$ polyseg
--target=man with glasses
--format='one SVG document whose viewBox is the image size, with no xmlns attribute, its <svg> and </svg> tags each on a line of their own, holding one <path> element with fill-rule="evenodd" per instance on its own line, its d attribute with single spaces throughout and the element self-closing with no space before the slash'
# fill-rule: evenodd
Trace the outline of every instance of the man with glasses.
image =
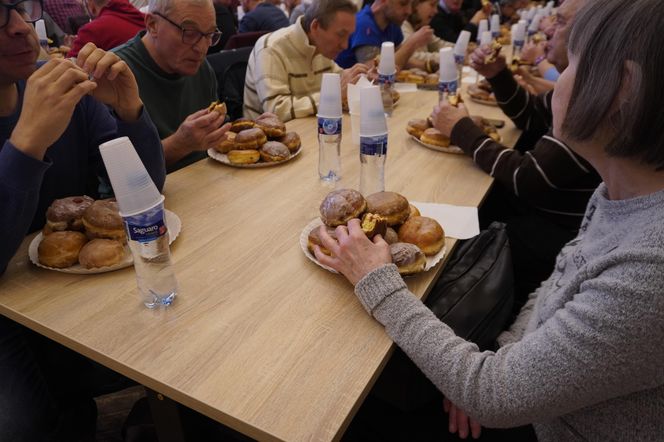
<svg viewBox="0 0 664 442">
<path fill-rule="evenodd" d="M 41 0 L 0 1 L 0 233 L 0 276 L 4 272 L 26 235 L 44 227 L 46 209 L 55 199 L 86 194 L 98 198 L 99 177 L 106 175 L 98 145 L 120 136 L 129 136 L 156 185 L 161 189 L 165 179 L 165 168 L 160 140 L 139 97 L 136 81 L 128 67 L 115 55 L 89 44 L 82 49 L 76 63 L 66 59 L 54 59 L 38 68 L 36 63 L 40 47 L 33 23 L 42 17 Z M 96 411 L 92 397 L 125 386 L 125 379 L 0 315 L 0 439 L 14 442 L 55 440 L 62 441 L 88 440 L 94 437 Z M 0 279 L 5 293 L 10 290 Z"/>
<path fill-rule="evenodd" d="M 81 48 L 87 43 L 91 42 L 101 49 L 110 50 L 126 42 L 132 38 L 141 30 L 145 28 L 144 21 L 146 17 L 127 0 L 82 0 L 91 21 L 80 28 L 73 43 L 72 48 L 68 55 L 70 57 L 76 57 Z"/>
<path fill-rule="evenodd" d="M 171 172 L 206 157 L 206 149 L 220 144 L 231 124 L 223 125 L 223 117 L 216 112 L 208 112 L 207 107 L 218 98 L 215 73 L 205 58 L 209 47 L 218 43 L 220 35 L 215 23 L 215 12 L 211 0 L 151 0 L 146 18 L 146 29 L 126 44 L 114 50 L 130 67 L 136 76 L 140 90 L 140 95 L 157 127 L 163 143 L 167 169 Z"/>
</svg>

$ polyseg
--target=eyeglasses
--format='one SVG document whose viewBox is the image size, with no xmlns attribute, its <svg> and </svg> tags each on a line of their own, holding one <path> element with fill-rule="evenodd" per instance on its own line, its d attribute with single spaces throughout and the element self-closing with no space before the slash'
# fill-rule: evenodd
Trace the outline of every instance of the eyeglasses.
<svg viewBox="0 0 664 442">
<path fill-rule="evenodd" d="M 42 0 L 21 0 L 10 4 L 0 3 L 0 29 L 1 29 L 7 26 L 9 22 L 12 10 L 15 10 L 26 23 L 33 23 L 41 19 L 43 15 L 43 9 Z"/>
<path fill-rule="evenodd" d="M 195 45 L 199 43 L 202 38 L 206 38 L 210 41 L 210 45 L 214 46 L 219 43 L 222 33 L 219 29 L 215 29 L 215 31 L 208 33 L 203 33 L 195 29 L 186 28 L 178 24 L 162 14 L 158 12 L 154 12 L 153 14 L 162 18 L 180 30 L 182 34 L 182 43 L 189 45 Z"/>
</svg>

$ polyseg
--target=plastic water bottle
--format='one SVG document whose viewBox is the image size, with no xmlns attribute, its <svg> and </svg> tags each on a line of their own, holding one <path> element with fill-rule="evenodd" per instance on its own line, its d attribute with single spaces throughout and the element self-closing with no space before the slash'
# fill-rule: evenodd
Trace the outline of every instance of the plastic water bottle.
<svg viewBox="0 0 664 442">
<path fill-rule="evenodd" d="M 342 111 L 341 96 L 340 75 L 336 73 L 325 73 L 322 78 L 320 100 L 317 117 L 318 127 L 319 151 L 319 158 L 318 171 L 320 179 L 324 181 L 336 181 L 340 179 L 341 175 L 341 163 L 340 149 L 342 134 Z"/>
<path fill-rule="evenodd" d="M 340 149 L 342 133 L 342 118 L 330 118 L 318 117 L 319 160 L 318 170 L 320 179 L 326 181 L 336 181 L 340 179 L 341 175 Z"/>
<path fill-rule="evenodd" d="M 361 110 L 360 123 L 360 193 L 366 196 L 376 192 L 385 191 L 385 164 L 387 156 L 387 124 L 379 87 L 373 86 L 360 89 L 360 104 Z"/>
<path fill-rule="evenodd" d="M 387 156 L 387 134 L 374 136 L 360 137 L 360 160 L 361 164 L 360 179 L 360 193 L 366 196 L 378 192 L 385 190 L 385 181 L 384 176 L 385 164 Z"/>
<path fill-rule="evenodd" d="M 381 46 L 381 55 L 378 70 L 378 82 L 380 89 L 385 115 L 391 116 L 392 114 L 394 104 L 393 97 L 393 92 L 396 75 L 396 70 L 394 50 L 394 42 L 383 42 Z"/>
<path fill-rule="evenodd" d="M 178 291 L 178 285 L 171 266 L 169 243 L 169 237 L 164 215 L 164 197 L 160 194 L 146 170 L 131 142 L 126 136 L 100 145 L 100 151 L 114 191 L 126 228 L 129 245 L 133 255 L 138 287 L 143 302 L 149 309 L 159 305 L 167 306 L 172 303 Z"/>
<path fill-rule="evenodd" d="M 456 95 L 458 87 L 458 72 L 452 48 L 447 47 L 440 49 L 439 54 L 440 59 L 439 82 L 438 88 L 439 94 L 439 102 L 446 98 L 449 95 Z"/>
</svg>

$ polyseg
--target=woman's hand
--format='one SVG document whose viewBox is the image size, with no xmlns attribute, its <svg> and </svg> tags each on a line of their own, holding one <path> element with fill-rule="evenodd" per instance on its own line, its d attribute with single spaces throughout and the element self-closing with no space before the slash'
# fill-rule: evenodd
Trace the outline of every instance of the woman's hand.
<svg viewBox="0 0 664 442">
<path fill-rule="evenodd" d="M 319 229 L 319 234 L 322 244 L 331 252 L 332 256 L 328 256 L 322 253 L 319 247 L 315 245 L 314 252 L 316 257 L 319 262 L 330 267 L 343 274 L 354 286 L 370 272 L 384 265 L 392 262 L 389 246 L 379 234 L 374 237 L 373 241 L 369 240 L 361 228 L 359 219 L 353 219 L 348 222 L 348 226 L 340 226 L 336 228 L 336 234 L 338 241 L 333 240 L 322 225 Z"/>
<path fill-rule="evenodd" d="M 445 398 L 443 403 L 445 412 L 449 414 L 449 431 L 455 434 L 458 430 L 458 434 L 461 439 L 465 439 L 468 435 L 470 429 L 470 433 L 473 439 L 478 439 L 481 434 L 481 425 L 476 421 L 466 415 L 464 411 L 459 408 L 446 398 Z"/>
</svg>

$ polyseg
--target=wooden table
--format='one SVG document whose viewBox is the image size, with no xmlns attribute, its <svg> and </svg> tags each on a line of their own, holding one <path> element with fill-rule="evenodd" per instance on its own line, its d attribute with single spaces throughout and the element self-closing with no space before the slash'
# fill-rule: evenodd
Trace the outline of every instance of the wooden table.
<svg viewBox="0 0 664 442">
<path fill-rule="evenodd" d="M 304 151 L 298 158 L 276 167 L 250 170 L 229 167 L 208 159 L 169 175 L 165 188 L 166 206 L 180 216 L 184 228 L 171 249 L 180 292 L 172 308 L 150 311 L 140 303 L 132 268 L 91 276 L 71 275 L 37 268 L 27 258 L 28 236 L 0 280 L 0 313 L 181 403 L 258 440 L 338 440 L 388 359 L 392 344 L 381 326 L 365 313 L 345 278 L 323 270 L 305 257 L 297 240 L 304 226 L 318 215 L 320 201 L 331 188 L 319 181 L 317 174 L 318 151 L 313 117 L 290 122 L 287 127 L 301 134 Z M 427 116 L 436 102 L 437 92 L 404 93 L 388 124 L 390 132 L 385 188 L 401 193 L 410 200 L 479 206 L 492 180 L 464 156 L 434 152 L 410 140 L 405 131 L 407 119 Z M 359 186 L 359 149 L 350 142 L 350 122 L 346 115 L 342 159 L 343 186 Z M 406 281 L 418 297 L 424 296 L 442 265 Z M 468 103 L 473 111 L 504 119 L 498 109 Z M 518 131 L 510 123 L 501 132 L 507 144 L 514 143 Z M 454 243 L 448 237 L 448 250 Z"/>
</svg>

